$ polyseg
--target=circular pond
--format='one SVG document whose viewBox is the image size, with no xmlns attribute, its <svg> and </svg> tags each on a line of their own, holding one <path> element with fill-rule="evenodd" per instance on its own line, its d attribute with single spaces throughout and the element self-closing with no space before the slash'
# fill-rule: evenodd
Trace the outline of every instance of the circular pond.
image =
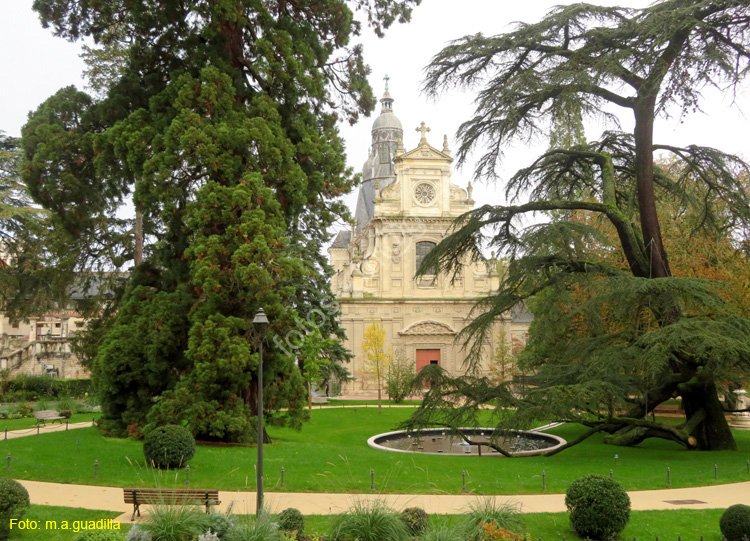
<svg viewBox="0 0 750 541">
<path fill-rule="evenodd" d="M 491 447 L 482 444 L 482 442 L 489 442 L 493 432 L 491 428 L 461 428 L 460 431 L 479 445 L 470 445 L 461 437 L 441 428 L 434 428 L 409 432 L 405 431 L 397 431 L 379 434 L 370 438 L 367 443 L 372 448 L 387 451 L 409 453 L 436 454 L 476 456 L 504 456 Z M 545 453 L 565 444 L 566 440 L 557 436 L 538 432 L 537 431 L 503 431 L 496 441 L 504 449 L 508 450 L 515 456 L 532 456 Z"/>
</svg>

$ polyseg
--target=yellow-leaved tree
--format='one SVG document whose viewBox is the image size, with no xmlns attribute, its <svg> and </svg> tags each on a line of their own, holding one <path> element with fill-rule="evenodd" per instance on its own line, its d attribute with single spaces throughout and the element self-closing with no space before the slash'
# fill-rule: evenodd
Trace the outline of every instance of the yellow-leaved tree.
<svg viewBox="0 0 750 541">
<path fill-rule="evenodd" d="M 377 381 L 378 399 L 378 412 L 382 412 L 382 385 L 389 366 L 393 360 L 393 355 L 389 348 L 386 352 L 385 345 L 385 330 L 380 323 L 372 322 L 365 330 L 363 335 L 362 352 L 366 373 L 375 376 Z"/>
</svg>

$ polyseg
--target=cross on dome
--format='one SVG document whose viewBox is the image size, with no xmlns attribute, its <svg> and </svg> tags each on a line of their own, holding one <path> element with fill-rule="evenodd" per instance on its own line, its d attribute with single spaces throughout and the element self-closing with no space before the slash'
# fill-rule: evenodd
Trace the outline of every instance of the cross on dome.
<svg viewBox="0 0 750 541">
<path fill-rule="evenodd" d="M 385 83 L 385 90 L 387 93 L 389 89 L 388 87 L 389 79 L 390 79 L 389 75 L 386 74 L 383 79 L 384 79 Z"/>
</svg>

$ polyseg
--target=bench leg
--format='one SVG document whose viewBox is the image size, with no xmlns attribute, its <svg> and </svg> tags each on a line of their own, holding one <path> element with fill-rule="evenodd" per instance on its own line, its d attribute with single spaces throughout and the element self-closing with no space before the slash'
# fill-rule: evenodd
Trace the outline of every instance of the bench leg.
<svg viewBox="0 0 750 541">
<path fill-rule="evenodd" d="M 131 522 L 134 521 L 136 514 L 137 511 L 138 517 L 140 517 L 139 504 L 134 504 L 134 510 L 131 518 Z"/>
</svg>

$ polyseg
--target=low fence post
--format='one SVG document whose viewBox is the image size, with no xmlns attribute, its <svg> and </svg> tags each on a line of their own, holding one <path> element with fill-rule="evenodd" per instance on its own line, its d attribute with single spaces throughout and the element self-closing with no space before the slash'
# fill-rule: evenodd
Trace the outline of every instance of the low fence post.
<svg viewBox="0 0 750 541">
<path fill-rule="evenodd" d="M 95 460 L 94 465 L 94 479 L 98 479 L 98 464 L 99 466 L 98 460 Z"/>
<path fill-rule="evenodd" d="M 283 465 L 281 468 L 281 487 L 285 487 L 284 482 L 285 469 Z"/>
<path fill-rule="evenodd" d="M 466 471 L 464 470 L 462 470 L 462 492 L 466 492 Z"/>
<path fill-rule="evenodd" d="M 10 471 L 11 458 L 11 454 L 9 451 L 7 457 L 7 462 L 6 471 Z"/>
<path fill-rule="evenodd" d="M 671 485 L 670 470 L 669 466 L 668 468 L 667 466 L 667 484 L 670 485 Z M 658 541 L 658 537 L 657 540 Z"/>
<path fill-rule="evenodd" d="M 716 464 L 715 463 L 714 468 L 715 479 L 718 479 L 718 465 Z"/>
<path fill-rule="evenodd" d="M 543 491 L 546 491 L 546 472 L 544 469 L 542 473 L 543 487 Z"/>
<path fill-rule="evenodd" d="M 374 470 L 372 467 L 370 472 L 371 480 L 371 490 L 375 490 L 374 481 Z"/>
<path fill-rule="evenodd" d="M 190 465 L 188 464 L 185 469 L 186 475 L 185 484 L 188 485 L 189 485 L 189 481 Z"/>
</svg>

